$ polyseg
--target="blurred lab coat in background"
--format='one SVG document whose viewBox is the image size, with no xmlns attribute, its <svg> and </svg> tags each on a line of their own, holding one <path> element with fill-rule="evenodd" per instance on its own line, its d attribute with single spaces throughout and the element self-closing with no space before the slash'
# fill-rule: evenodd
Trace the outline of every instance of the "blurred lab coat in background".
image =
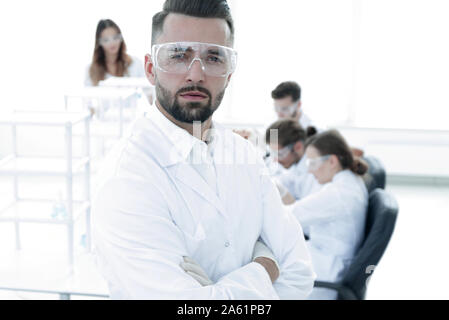
<svg viewBox="0 0 449 320">
<path fill-rule="evenodd" d="M 291 195 L 297 200 L 299 200 L 317 191 L 322 187 L 311 173 L 309 173 L 306 164 L 306 156 L 304 155 L 300 160 L 285 171 L 276 177 L 276 180 L 284 186 Z"/>
<path fill-rule="evenodd" d="M 330 182 L 326 184 L 318 191 L 299 201 L 286 207 L 298 220 L 303 228 L 307 229 L 309 238 L 307 243 L 312 259 L 313 266 L 317 276 L 317 280 L 333 282 L 341 280 L 344 272 L 351 262 L 363 240 L 368 202 L 368 193 L 361 177 L 348 170 L 343 170 L 336 174 Z M 336 299 L 337 295 L 333 290 L 315 287 L 309 299 Z"/>
</svg>

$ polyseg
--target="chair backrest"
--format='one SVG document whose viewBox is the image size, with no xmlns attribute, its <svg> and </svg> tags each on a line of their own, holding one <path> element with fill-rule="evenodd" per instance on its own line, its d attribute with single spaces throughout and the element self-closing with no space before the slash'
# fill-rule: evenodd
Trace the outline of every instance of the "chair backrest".
<svg viewBox="0 0 449 320">
<path fill-rule="evenodd" d="M 342 282 L 344 286 L 348 287 L 354 292 L 358 299 L 364 299 L 367 285 L 367 280 L 372 274 L 375 267 L 379 262 L 389 242 L 393 232 L 398 212 L 398 205 L 393 195 L 384 190 L 377 188 L 370 194 L 365 231 L 365 238 L 358 252 L 354 258 L 346 273 Z"/>
<path fill-rule="evenodd" d="M 364 180 L 369 193 L 370 192 L 377 188 L 385 189 L 386 183 L 386 172 L 384 167 L 380 160 L 375 157 L 371 156 L 367 156 L 362 158 L 362 159 L 366 161 L 369 167 L 367 174 L 364 175 Z"/>
</svg>

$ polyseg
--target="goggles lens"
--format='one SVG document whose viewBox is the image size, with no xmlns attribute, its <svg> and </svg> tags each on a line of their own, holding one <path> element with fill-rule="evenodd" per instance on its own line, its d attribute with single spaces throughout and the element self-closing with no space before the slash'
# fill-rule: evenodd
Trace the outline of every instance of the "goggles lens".
<svg viewBox="0 0 449 320">
<path fill-rule="evenodd" d="M 292 150 L 293 148 L 293 144 L 291 144 L 287 146 L 282 148 L 277 151 L 277 158 L 280 160 L 284 160 L 289 154 Z"/>
<path fill-rule="evenodd" d="M 191 67 L 196 60 L 200 63 L 203 71 L 209 76 L 224 77 L 234 72 L 236 66 L 237 56 L 237 52 L 231 48 L 213 44 L 194 42 L 178 42 L 174 43 L 165 43 L 152 46 L 152 54 L 154 61 L 156 67 L 164 72 L 182 74 L 186 73 Z"/>
<path fill-rule="evenodd" d="M 275 111 L 281 115 L 282 116 L 287 117 L 292 116 L 295 112 L 297 108 L 298 105 L 296 101 L 295 103 L 289 106 L 282 107 L 278 106 L 275 105 Z"/>
<path fill-rule="evenodd" d="M 323 163 L 330 158 L 330 155 L 327 155 L 323 156 L 311 159 L 309 158 L 306 159 L 306 165 L 308 169 L 313 171 L 314 170 L 318 169 L 321 165 Z"/>
<path fill-rule="evenodd" d="M 100 44 L 105 45 L 107 45 L 113 43 L 117 43 L 122 41 L 122 36 L 121 34 L 117 34 L 111 37 L 105 37 L 100 39 Z"/>
</svg>

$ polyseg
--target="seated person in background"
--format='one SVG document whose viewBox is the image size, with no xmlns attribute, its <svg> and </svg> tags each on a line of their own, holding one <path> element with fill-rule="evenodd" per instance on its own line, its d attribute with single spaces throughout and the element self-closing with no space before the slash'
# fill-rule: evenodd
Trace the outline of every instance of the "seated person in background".
<svg viewBox="0 0 449 320">
<path fill-rule="evenodd" d="M 86 72 L 85 81 L 85 86 L 97 86 L 99 82 L 113 76 L 118 77 L 145 77 L 143 63 L 139 59 L 129 56 L 126 51 L 126 45 L 118 25 L 111 20 L 107 19 L 99 21 L 96 30 L 95 45 L 92 62 L 88 67 Z"/>
<path fill-rule="evenodd" d="M 312 122 L 308 116 L 304 114 L 303 110 L 301 108 L 302 104 L 301 99 L 301 88 L 296 82 L 290 81 L 280 83 L 272 92 L 271 95 L 274 101 L 275 112 L 277 113 L 279 119 L 291 119 L 297 122 L 304 128 L 308 128 L 309 126 L 313 126 Z"/>
<path fill-rule="evenodd" d="M 309 240 L 307 244 L 312 258 L 312 262 L 317 275 L 317 280 L 333 282 L 340 281 L 346 269 L 352 260 L 363 240 L 368 200 L 368 194 L 364 183 L 361 177 L 367 170 L 367 165 L 360 159 L 354 158 L 346 142 L 337 130 L 328 130 L 312 137 L 306 143 L 306 163 L 309 170 L 323 186 L 320 190 L 286 207 L 298 220 L 303 228 L 307 228 Z M 314 288 L 309 299 L 336 299 L 337 295 L 333 290 L 322 288 Z"/>
<path fill-rule="evenodd" d="M 290 81 L 280 83 L 272 92 L 272 97 L 274 101 L 275 111 L 280 119 L 290 118 L 298 122 L 303 128 L 307 128 L 310 126 L 314 126 L 311 120 L 303 111 L 301 107 L 302 106 L 301 97 L 301 88 L 296 82 Z M 363 150 L 356 148 L 351 147 L 351 151 L 354 156 L 360 157 L 363 156 Z M 321 131 L 319 128 L 317 132 Z"/>
<path fill-rule="evenodd" d="M 278 117 L 278 120 L 283 119 L 291 119 L 299 123 L 301 127 L 306 128 L 313 125 L 309 117 L 305 115 L 301 109 L 301 88 L 297 83 L 292 81 L 283 82 L 276 87 L 272 92 L 271 95 L 274 100 L 275 111 Z M 258 133 L 250 130 L 235 130 L 235 132 L 243 137 L 248 140 L 254 135 L 258 135 Z"/>
<path fill-rule="evenodd" d="M 290 119 L 284 120 L 279 120 L 272 124 L 266 131 L 265 139 L 271 150 L 273 155 L 273 159 L 283 166 L 287 171 L 278 175 L 274 179 L 284 204 L 290 204 L 298 200 L 319 189 L 320 185 L 312 174 L 308 172 L 306 165 L 305 148 L 306 139 L 316 133 L 315 127 L 308 127 L 306 132 L 297 121 Z M 277 142 L 273 135 L 277 132 Z"/>
</svg>

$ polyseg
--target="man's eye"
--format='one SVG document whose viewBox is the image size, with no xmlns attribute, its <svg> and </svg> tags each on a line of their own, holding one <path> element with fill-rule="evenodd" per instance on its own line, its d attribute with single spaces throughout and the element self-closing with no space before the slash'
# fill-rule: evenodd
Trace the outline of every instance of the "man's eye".
<svg viewBox="0 0 449 320">
<path fill-rule="evenodd" d="M 186 55 L 183 53 L 174 53 L 176 54 L 172 54 L 168 57 L 170 57 L 170 59 L 175 60 L 182 60 L 186 58 Z"/>
<path fill-rule="evenodd" d="M 223 61 L 220 57 L 216 56 L 209 56 L 207 60 L 209 61 L 207 62 L 218 63 L 223 63 Z"/>
</svg>

